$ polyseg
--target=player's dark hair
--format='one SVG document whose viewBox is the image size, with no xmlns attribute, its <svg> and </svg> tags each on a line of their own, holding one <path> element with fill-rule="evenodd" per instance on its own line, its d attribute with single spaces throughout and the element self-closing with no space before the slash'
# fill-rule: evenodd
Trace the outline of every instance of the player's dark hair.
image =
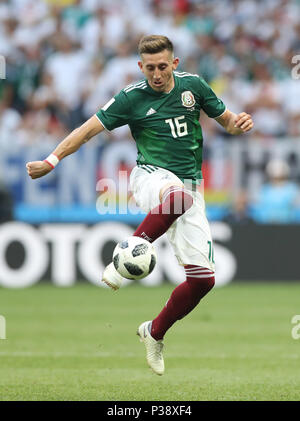
<svg viewBox="0 0 300 421">
<path fill-rule="evenodd" d="M 174 50 L 172 42 L 165 36 L 161 35 L 148 35 L 150 36 L 145 36 L 141 39 L 139 43 L 138 48 L 139 55 L 146 54 L 154 54 L 167 50 L 173 53 Z"/>
</svg>

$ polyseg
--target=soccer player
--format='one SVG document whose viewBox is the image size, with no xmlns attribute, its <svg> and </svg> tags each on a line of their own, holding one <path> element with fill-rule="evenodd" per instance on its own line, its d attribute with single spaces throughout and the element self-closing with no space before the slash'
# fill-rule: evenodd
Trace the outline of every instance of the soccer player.
<svg viewBox="0 0 300 421">
<path fill-rule="evenodd" d="M 128 86 L 115 96 L 94 115 L 81 126 L 70 133 L 45 160 L 26 163 L 28 174 L 33 179 L 43 176 L 51 171 L 60 160 L 73 153 L 94 136 L 104 130 L 112 130 L 120 126 L 128 124 L 137 146 L 137 166 L 131 171 L 130 182 L 136 202 L 148 215 L 133 234 L 152 242 L 166 232 L 180 265 L 184 266 L 187 279 L 175 288 L 163 309 L 153 320 L 142 323 L 139 327 L 137 333 L 145 344 L 148 364 L 157 375 L 164 374 L 163 339 L 169 327 L 192 311 L 199 302 L 214 286 L 214 265 L 211 233 L 205 213 L 204 198 L 196 187 L 201 181 L 202 146 L 203 140 L 199 118 L 201 108 L 210 117 L 215 119 L 231 135 L 240 135 L 249 131 L 253 126 L 252 117 L 244 112 L 237 115 L 226 108 L 224 104 L 202 78 L 197 75 L 184 72 L 175 72 L 180 60 L 174 55 L 172 42 L 166 36 L 150 35 L 142 38 L 138 45 L 140 58 L 138 65 L 145 76 L 143 80 Z M 111 263 L 104 270 L 102 281 L 115 290 L 121 286 L 122 278 Z"/>
</svg>

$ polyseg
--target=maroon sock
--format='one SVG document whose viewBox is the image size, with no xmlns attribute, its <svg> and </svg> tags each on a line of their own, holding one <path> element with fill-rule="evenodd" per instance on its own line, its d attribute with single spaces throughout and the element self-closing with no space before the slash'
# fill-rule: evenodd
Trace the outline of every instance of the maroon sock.
<svg viewBox="0 0 300 421">
<path fill-rule="evenodd" d="M 180 187 L 178 186 L 173 186 L 166 190 L 163 196 L 162 203 L 150 211 L 133 235 L 141 237 L 151 242 L 152 242 L 165 233 L 175 220 L 186 212 L 193 204 L 193 199 L 191 195 Z"/>
<path fill-rule="evenodd" d="M 175 288 L 165 306 L 158 316 L 152 321 L 151 334 L 154 339 L 158 340 L 162 340 L 166 332 L 176 321 L 181 319 L 194 309 L 194 308 L 205 295 L 213 288 L 215 281 L 213 272 L 205 268 L 193 265 L 187 265 L 185 268 L 187 277 L 185 282 L 179 285 Z"/>
</svg>

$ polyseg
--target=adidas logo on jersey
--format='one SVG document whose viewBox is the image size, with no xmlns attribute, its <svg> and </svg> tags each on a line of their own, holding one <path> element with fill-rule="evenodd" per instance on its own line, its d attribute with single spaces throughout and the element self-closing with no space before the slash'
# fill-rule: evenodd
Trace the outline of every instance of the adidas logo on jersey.
<svg viewBox="0 0 300 421">
<path fill-rule="evenodd" d="M 151 108 L 147 111 L 146 116 L 151 115 L 155 113 L 157 113 L 155 112 L 157 111 L 152 108 Z"/>
</svg>

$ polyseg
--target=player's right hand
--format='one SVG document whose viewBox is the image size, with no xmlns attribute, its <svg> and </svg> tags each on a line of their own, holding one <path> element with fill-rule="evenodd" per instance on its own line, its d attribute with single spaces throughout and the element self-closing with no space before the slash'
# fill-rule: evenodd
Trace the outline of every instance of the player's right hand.
<svg viewBox="0 0 300 421">
<path fill-rule="evenodd" d="M 33 179 L 39 178 L 47 174 L 53 169 L 47 162 L 43 161 L 34 161 L 32 162 L 28 162 L 26 165 L 27 172 L 29 176 Z"/>
</svg>

